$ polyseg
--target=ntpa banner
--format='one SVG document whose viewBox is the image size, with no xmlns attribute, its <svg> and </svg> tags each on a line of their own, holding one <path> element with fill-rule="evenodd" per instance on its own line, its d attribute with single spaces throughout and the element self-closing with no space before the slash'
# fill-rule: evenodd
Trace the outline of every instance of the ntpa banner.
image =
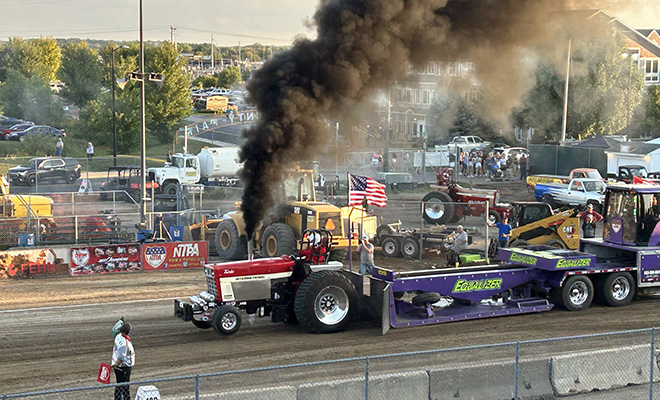
<svg viewBox="0 0 660 400">
<path fill-rule="evenodd" d="M 142 245 L 142 271 L 169 269 L 176 269 L 202 267 L 208 262 L 208 243 L 205 241 L 198 241 L 194 242 L 153 243 Z"/>
</svg>

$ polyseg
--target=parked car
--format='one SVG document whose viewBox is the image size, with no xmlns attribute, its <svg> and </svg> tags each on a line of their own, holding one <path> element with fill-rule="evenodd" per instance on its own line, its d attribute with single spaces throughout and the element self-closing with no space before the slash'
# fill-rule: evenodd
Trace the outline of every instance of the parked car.
<svg viewBox="0 0 660 400">
<path fill-rule="evenodd" d="M 16 131 L 9 134 L 7 140 L 14 140 L 23 141 L 27 136 L 34 135 L 46 136 L 65 137 L 66 133 L 62 130 L 48 126 L 42 125 L 36 125 L 28 128 L 22 131 Z"/>
<path fill-rule="evenodd" d="M 1 132 L 0 133 L 0 137 L 5 140 L 9 140 L 9 135 L 14 132 L 23 131 L 33 126 L 34 124 L 30 122 L 31 123 L 22 123 L 16 124 Z"/>
<path fill-rule="evenodd" d="M 64 181 L 70 184 L 75 182 L 81 175 L 81 166 L 77 160 L 73 158 L 65 158 L 55 157 L 51 158 L 45 157 L 31 159 L 22 165 L 9 169 L 8 176 L 9 183 L 33 185 L 38 181 Z"/>
<path fill-rule="evenodd" d="M 508 159 L 509 155 L 514 155 L 516 160 L 519 160 L 522 156 L 523 154 L 529 157 L 529 152 L 526 148 L 518 147 L 509 147 L 505 148 L 494 148 L 493 151 L 498 152 L 504 157 Z"/>
<path fill-rule="evenodd" d="M 477 136 L 454 136 L 451 142 L 446 145 L 435 146 L 435 151 L 449 151 L 451 155 L 456 152 L 458 147 L 462 151 L 469 152 L 473 150 L 479 150 L 484 149 L 492 143 L 484 140 Z"/>
<path fill-rule="evenodd" d="M 33 122 L 21 120 L 21 119 L 14 118 L 2 116 L 0 116 L 0 131 L 2 131 L 8 129 L 14 125 L 19 124 L 34 124 Z"/>
</svg>

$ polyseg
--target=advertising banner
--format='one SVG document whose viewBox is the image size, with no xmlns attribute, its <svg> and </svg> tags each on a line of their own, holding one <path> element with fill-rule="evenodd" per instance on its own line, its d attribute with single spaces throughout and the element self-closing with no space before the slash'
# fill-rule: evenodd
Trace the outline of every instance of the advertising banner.
<svg viewBox="0 0 660 400">
<path fill-rule="evenodd" d="M 195 242 L 152 243 L 142 245 L 142 270 L 147 271 L 169 269 L 176 269 L 202 267 L 208 262 L 208 243 L 205 241 L 197 241 Z"/>
<path fill-rule="evenodd" d="M 81 275 L 134 272 L 140 271 L 140 253 L 139 244 L 134 243 L 132 244 L 104 245 L 100 246 L 72 247 L 70 255 L 71 262 L 70 275 L 74 276 Z"/>
<path fill-rule="evenodd" d="M 22 278 L 32 276 L 37 277 L 63 275 L 67 275 L 69 270 L 69 248 L 35 248 L 31 247 L 18 250 L 9 250 L 0 252 L 0 279 L 13 278 Z"/>
</svg>

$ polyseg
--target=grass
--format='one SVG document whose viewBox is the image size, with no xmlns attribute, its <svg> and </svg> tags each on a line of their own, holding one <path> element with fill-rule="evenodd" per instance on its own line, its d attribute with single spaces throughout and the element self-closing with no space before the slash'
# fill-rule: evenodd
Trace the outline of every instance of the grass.
<svg viewBox="0 0 660 400">
<path fill-rule="evenodd" d="M 0 163 L 0 174 L 5 176 L 10 168 L 20 165 L 36 156 L 54 156 L 56 139 L 50 138 L 30 138 L 24 142 L 0 141 Z M 62 157 L 72 157 L 77 159 L 85 171 L 89 165 L 89 172 L 102 172 L 107 171 L 108 167 L 114 164 L 111 150 L 95 147 L 95 153 L 92 162 L 87 163 L 86 156 L 87 140 L 66 137 Z M 168 151 L 172 151 L 172 144 L 164 144 L 154 139 L 148 138 L 146 147 L 147 153 L 146 162 L 148 167 L 154 167 L 163 166 Z M 118 155 L 117 165 L 140 165 L 140 150 L 138 145 L 132 154 L 126 154 Z M 198 154 L 207 143 L 191 139 L 188 142 L 189 153 Z M 182 138 L 178 138 L 176 152 L 181 152 L 183 144 Z"/>
</svg>

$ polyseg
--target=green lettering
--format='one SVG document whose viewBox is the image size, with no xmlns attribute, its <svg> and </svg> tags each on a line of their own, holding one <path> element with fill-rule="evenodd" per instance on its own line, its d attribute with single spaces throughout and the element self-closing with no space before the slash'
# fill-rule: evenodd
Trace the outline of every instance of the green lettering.
<svg viewBox="0 0 660 400">
<path fill-rule="evenodd" d="M 489 279 L 475 280 L 470 281 L 463 279 L 458 279 L 455 284 L 452 293 L 462 293 L 478 291 L 484 291 L 488 290 L 501 289 L 501 285 L 503 281 L 501 278 L 487 278 Z"/>
<path fill-rule="evenodd" d="M 530 265 L 536 265 L 537 259 L 536 257 L 522 255 L 514 252 L 510 254 L 510 261 Z"/>
</svg>

